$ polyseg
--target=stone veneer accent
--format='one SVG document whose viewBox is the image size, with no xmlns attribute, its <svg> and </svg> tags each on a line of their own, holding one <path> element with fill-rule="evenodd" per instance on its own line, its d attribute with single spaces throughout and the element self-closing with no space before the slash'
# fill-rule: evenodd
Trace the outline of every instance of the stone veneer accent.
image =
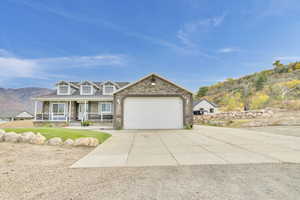
<svg viewBox="0 0 300 200">
<path fill-rule="evenodd" d="M 152 75 L 132 85 L 127 88 L 120 91 L 114 94 L 114 129 L 123 129 L 123 102 L 126 97 L 135 96 L 162 96 L 164 97 L 169 96 L 177 96 L 183 98 L 184 114 L 183 118 L 185 126 L 193 124 L 193 119 L 192 104 L 193 100 L 192 93 L 189 92 L 167 81 L 166 81 L 155 75 Z M 154 86 L 151 85 L 151 80 L 154 76 L 156 85 Z"/>
</svg>

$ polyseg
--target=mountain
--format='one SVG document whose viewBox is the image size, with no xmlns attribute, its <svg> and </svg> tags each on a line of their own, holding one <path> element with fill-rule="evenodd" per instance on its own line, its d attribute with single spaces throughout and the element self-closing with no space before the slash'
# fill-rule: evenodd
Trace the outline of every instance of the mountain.
<svg viewBox="0 0 300 200">
<path fill-rule="evenodd" d="M 199 88 L 197 95 L 196 93 L 195 99 L 205 98 L 219 105 L 223 111 L 258 109 L 262 109 L 268 107 L 281 108 L 293 110 L 300 110 L 300 62 L 296 62 L 285 65 L 280 63 L 280 61 L 276 61 L 273 65 L 273 69 L 263 71 L 235 79 L 229 78 L 225 81 L 209 86 Z"/>
<path fill-rule="evenodd" d="M 34 103 L 31 99 L 31 98 L 42 95 L 48 94 L 54 91 L 46 88 L 37 88 L 31 87 L 29 88 L 10 89 L 0 88 L 0 117 L 10 117 L 21 111 L 27 111 L 33 113 L 34 111 Z"/>
</svg>

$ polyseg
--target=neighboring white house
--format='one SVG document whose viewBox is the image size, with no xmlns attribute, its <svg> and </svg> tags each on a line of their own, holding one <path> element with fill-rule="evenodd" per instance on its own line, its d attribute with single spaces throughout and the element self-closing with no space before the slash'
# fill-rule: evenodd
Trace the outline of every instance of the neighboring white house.
<svg viewBox="0 0 300 200">
<path fill-rule="evenodd" d="M 14 117 L 14 120 L 30 120 L 34 118 L 34 116 L 28 112 L 26 111 L 24 111 L 18 114 Z"/>
<path fill-rule="evenodd" d="M 193 111 L 194 115 L 199 115 L 208 114 L 217 113 L 218 111 L 218 106 L 215 104 L 205 99 L 201 99 L 203 100 L 195 101 L 193 103 Z"/>
</svg>

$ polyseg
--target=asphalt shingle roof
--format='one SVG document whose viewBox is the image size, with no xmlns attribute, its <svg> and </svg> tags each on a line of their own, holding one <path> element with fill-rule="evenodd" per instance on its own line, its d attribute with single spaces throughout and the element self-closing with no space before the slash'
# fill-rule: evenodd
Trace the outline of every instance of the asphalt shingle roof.
<svg viewBox="0 0 300 200">
<path fill-rule="evenodd" d="M 95 94 L 93 95 L 80 95 L 80 91 L 78 88 L 73 94 L 69 95 L 57 95 L 57 92 L 55 91 L 49 94 L 36 97 L 37 98 L 55 98 L 59 99 L 70 98 L 76 98 L 80 99 L 89 98 L 103 98 L 112 97 L 112 95 L 103 95 L 103 93 L 102 89 L 100 86 L 104 83 L 111 82 L 117 85 L 119 87 L 116 89 L 119 89 L 129 84 L 129 82 L 114 82 L 110 81 L 98 82 L 89 81 L 96 85 L 101 89 L 97 89 Z M 81 82 L 73 82 L 63 81 L 69 83 L 70 83 L 78 87 L 79 88 Z"/>
</svg>

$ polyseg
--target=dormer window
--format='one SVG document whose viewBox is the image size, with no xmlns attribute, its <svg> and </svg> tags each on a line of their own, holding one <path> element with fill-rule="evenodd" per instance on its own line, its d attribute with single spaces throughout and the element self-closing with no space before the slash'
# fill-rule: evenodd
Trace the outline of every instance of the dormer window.
<svg viewBox="0 0 300 200">
<path fill-rule="evenodd" d="M 58 85 L 57 94 L 60 95 L 69 95 L 70 93 L 70 86 L 68 85 Z"/>
<path fill-rule="evenodd" d="M 115 89 L 115 86 L 111 85 L 104 85 L 104 87 L 103 94 L 106 95 L 112 95 Z"/>
<path fill-rule="evenodd" d="M 93 93 L 93 86 L 91 85 L 81 85 L 81 93 L 80 91 L 81 95 L 92 95 Z"/>
</svg>

